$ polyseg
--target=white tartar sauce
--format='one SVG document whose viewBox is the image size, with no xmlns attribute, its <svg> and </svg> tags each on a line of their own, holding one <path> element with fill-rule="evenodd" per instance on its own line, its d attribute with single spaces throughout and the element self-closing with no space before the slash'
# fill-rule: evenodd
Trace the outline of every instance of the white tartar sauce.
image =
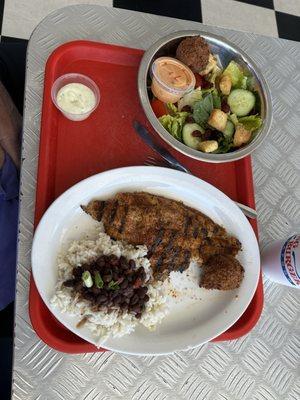
<svg viewBox="0 0 300 400">
<path fill-rule="evenodd" d="M 93 109 L 96 103 L 96 99 L 94 94 L 92 90 L 86 86 L 80 83 L 69 83 L 60 89 L 57 94 L 57 103 L 59 107 L 63 110 L 68 113 L 75 114 L 83 114 L 88 112 Z"/>
</svg>

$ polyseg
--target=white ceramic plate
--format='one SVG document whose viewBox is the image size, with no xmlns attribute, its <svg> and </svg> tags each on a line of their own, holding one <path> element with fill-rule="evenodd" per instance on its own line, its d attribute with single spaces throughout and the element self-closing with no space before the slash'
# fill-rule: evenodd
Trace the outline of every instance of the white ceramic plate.
<svg viewBox="0 0 300 400">
<path fill-rule="evenodd" d="M 32 252 L 32 266 L 34 279 L 42 299 L 57 319 L 75 334 L 90 342 L 95 344 L 95 340 L 87 328 L 75 328 L 79 318 L 69 316 L 52 307 L 49 302 L 55 290 L 57 276 L 56 259 L 60 249 L 73 239 L 79 239 L 84 231 L 98 224 L 82 211 L 80 206 L 95 198 L 104 199 L 112 197 L 115 193 L 125 191 L 144 191 L 182 201 L 186 204 L 201 211 L 226 228 L 229 233 L 235 236 L 241 241 L 243 250 L 238 257 L 245 269 L 245 277 L 239 289 L 232 291 L 214 291 L 202 289 L 201 300 L 190 300 L 172 306 L 172 310 L 155 331 L 151 332 L 140 326 L 131 334 L 118 339 L 109 339 L 105 344 L 105 348 L 119 352 L 131 354 L 164 354 L 195 347 L 212 339 L 228 329 L 243 313 L 249 304 L 255 292 L 258 282 L 260 265 L 259 250 L 255 235 L 250 224 L 238 207 L 224 194 L 209 184 L 193 176 L 167 168 L 149 167 L 129 167 L 104 172 L 83 180 L 62 194 L 48 209 L 39 223 L 34 236 Z"/>
</svg>

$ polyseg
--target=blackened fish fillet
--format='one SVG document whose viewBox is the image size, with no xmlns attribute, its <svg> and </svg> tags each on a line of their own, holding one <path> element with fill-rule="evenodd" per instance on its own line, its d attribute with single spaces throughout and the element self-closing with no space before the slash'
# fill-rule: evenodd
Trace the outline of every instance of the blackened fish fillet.
<svg viewBox="0 0 300 400">
<path fill-rule="evenodd" d="M 200 212 L 185 205 L 181 202 L 143 192 L 119 193 L 107 201 L 92 200 L 87 206 L 82 206 L 83 210 L 89 214 L 95 219 L 103 222 L 106 233 L 116 240 L 123 240 L 133 245 L 144 244 L 148 247 L 148 254 L 155 277 L 163 277 L 172 271 L 183 270 L 187 268 L 191 259 L 196 260 L 202 264 L 212 257 L 222 254 L 235 256 L 241 248 L 240 242 L 235 238 L 227 234 L 224 228 L 215 223 L 208 217 Z"/>
</svg>

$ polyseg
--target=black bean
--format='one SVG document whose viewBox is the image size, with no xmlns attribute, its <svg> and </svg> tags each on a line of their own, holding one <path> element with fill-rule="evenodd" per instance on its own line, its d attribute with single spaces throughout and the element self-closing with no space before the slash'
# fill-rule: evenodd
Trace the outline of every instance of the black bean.
<svg viewBox="0 0 300 400">
<path fill-rule="evenodd" d="M 144 281 L 146 278 L 146 272 L 143 270 L 140 274 L 141 279 Z"/>
<path fill-rule="evenodd" d="M 112 292 L 110 289 L 107 293 L 107 298 L 110 300 L 112 298 L 112 294 L 115 292 Z"/>
<path fill-rule="evenodd" d="M 133 288 L 129 287 L 127 288 L 123 291 L 124 296 L 128 297 L 132 297 L 133 293 Z"/>
<path fill-rule="evenodd" d="M 120 304 L 122 301 L 122 296 L 121 295 L 117 295 L 114 299 L 114 303 L 116 304 Z"/>
<path fill-rule="evenodd" d="M 83 264 L 81 267 L 83 271 L 87 270 L 88 271 L 92 269 L 92 264 Z"/>
<path fill-rule="evenodd" d="M 93 271 L 97 271 L 99 268 L 98 264 L 96 262 L 91 265 L 91 270 Z"/>
<path fill-rule="evenodd" d="M 146 293 L 143 299 L 143 300 L 145 303 L 149 301 L 149 297 Z"/>
<path fill-rule="evenodd" d="M 92 293 L 97 295 L 98 294 L 100 293 L 101 289 L 100 289 L 95 286 L 94 285 L 91 289 L 91 291 Z"/>
<path fill-rule="evenodd" d="M 76 291 L 80 291 L 83 287 L 83 282 L 82 281 L 78 281 L 78 283 L 77 281 L 74 287 Z"/>
<path fill-rule="evenodd" d="M 73 268 L 73 275 L 76 279 L 77 277 L 81 279 L 82 273 L 83 273 L 83 269 L 80 267 L 77 267 Z"/>
<path fill-rule="evenodd" d="M 136 265 L 134 260 L 130 259 L 132 260 L 129 260 L 129 265 L 131 269 L 134 269 Z"/>
<path fill-rule="evenodd" d="M 130 308 L 132 312 L 136 313 L 140 313 L 141 311 L 141 306 L 138 304 Z"/>
<path fill-rule="evenodd" d="M 131 299 L 130 302 L 131 305 L 133 305 L 137 304 L 139 300 L 139 296 L 136 294 L 134 294 Z"/>
<path fill-rule="evenodd" d="M 101 304 L 105 303 L 107 300 L 107 296 L 103 294 L 100 294 L 99 296 L 98 294 L 97 301 L 100 305 Z"/>
<path fill-rule="evenodd" d="M 141 287 L 137 289 L 136 288 L 135 292 L 139 297 L 143 298 L 145 295 L 147 291 L 147 288 L 145 287 Z"/>
<path fill-rule="evenodd" d="M 102 279 L 103 279 L 104 282 L 110 282 L 112 278 L 112 276 L 110 275 L 103 275 Z"/>
<path fill-rule="evenodd" d="M 122 271 L 122 273 L 124 273 L 128 270 L 129 266 L 126 264 L 122 264 L 120 267 L 120 268 Z"/>
<path fill-rule="evenodd" d="M 83 297 L 87 300 L 92 301 L 94 299 L 94 295 L 92 293 L 88 292 L 87 292 L 83 294 Z"/>
<path fill-rule="evenodd" d="M 120 285 L 121 290 L 122 289 L 126 289 L 128 285 L 128 279 L 127 281 L 126 277 Z"/>
<path fill-rule="evenodd" d="M 116 281 L 119 279 L 119 276 L 117 272 L 114 272 L 112 275 L 113 280 Z"/>
<path fill-rule="evenodd" d="M 73 279 L 70 279 L 66 281 L 62 284 L 66 287 L 73 287 L 76 283 L 77 282 Z"/>
<path fill-rule="evenodd" d="M 110 261 L 109 259 L 111 265 L 115 266 L 119 264 L 119 258 L 117 256 L 113 255 L 111 255 L 110 257 Z"/>
<path fill-rule="evenodd" d="M 127 269 L 128 263 L 127 259 L 123 256 L 121 256 L 119 260 L 119 264 L 122 268 L 123 267 L 125 266 Z"/>
</svg>

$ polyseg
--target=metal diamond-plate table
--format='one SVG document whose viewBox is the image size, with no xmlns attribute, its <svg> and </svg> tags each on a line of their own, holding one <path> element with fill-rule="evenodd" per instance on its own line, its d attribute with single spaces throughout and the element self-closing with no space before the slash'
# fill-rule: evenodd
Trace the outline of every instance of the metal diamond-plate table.
<svg viewBox="0 0 300 400">
<path fill-rule="evenodd" d="M 300 224 L 300 44 L 293 42 L 211 27 L 197 23 L 97 6 L 74 6 L 55 11 L 38 26 L 31 37 L 28 50 L 24 121 L 23 162 L 21 182 L 21 200 L 16 313 L 13 385 L 13 399 L 36 400 L 62 399 L 67 400 L 125 399 L 140 400 L 186 400 L 300 400 L 299 362 L 300 356 L 299 291 L 265 281 L 265 307 L 260 321 L 252 332 L 239 340 L 204 345 L 193 350 L 162 357 L 140 357 L 124 356 L 110 352 L 80 355 L 66 355 L 53 350 L 39 340 L 31 326 L 28 315 L 28 294 L 30 270 L 30 253 L 32 238 L 42 92 L 45 62 L 50 53 L 58 46 L 64 42 L 80 38 L 97 40 L 145 49 L 160 37 L 176 30 L 189 29 L 202 29 L 223 35 L 244 49 L 261 68 L 270 86 L 274 109 L 274 119 L 270 137 L 254 155 L 253 162 L 257 204 L 260 226 L 260 238 L 262 246 L 275 239 L 285 237 L 296 231 Z"/>
</svg>

